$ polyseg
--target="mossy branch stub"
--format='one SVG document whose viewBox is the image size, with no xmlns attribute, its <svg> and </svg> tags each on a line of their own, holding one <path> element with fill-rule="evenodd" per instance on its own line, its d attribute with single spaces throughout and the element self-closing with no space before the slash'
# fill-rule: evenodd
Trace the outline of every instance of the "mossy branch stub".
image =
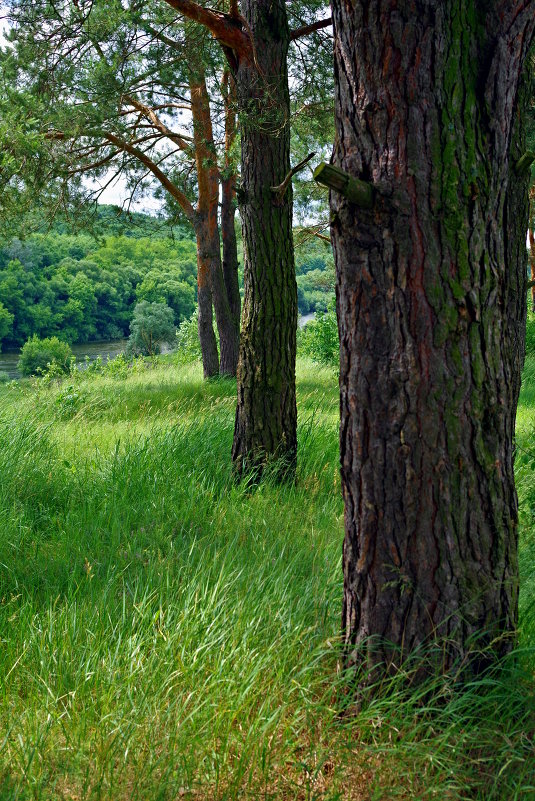
<svg viewBox="0 0 535 801">
<path fill-rule="evenodd" d="M 374 190 L 372 185 L 350 175 L 338 167 L 324 163 L 321 163 L 314 171 L 313 176 L 315 181 L 341 194 L 345 197 L 352 203 L 362 208 L 372 209 L 374 201 Z"/>
<path fill-rule="evenodd" d="M 535 160 L 535 151 L 528 150 L 522 155 L 515 165 L 515 172 L 519 175 L 525 174 L 529 172 L 532 164 Z"/>
</svg>

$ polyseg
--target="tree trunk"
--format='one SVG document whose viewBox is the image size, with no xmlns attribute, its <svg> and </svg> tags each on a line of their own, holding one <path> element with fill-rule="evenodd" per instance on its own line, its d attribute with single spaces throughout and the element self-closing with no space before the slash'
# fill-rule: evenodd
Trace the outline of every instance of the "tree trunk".
<svg viewBox="0 0 535 801">
<path fill-rule="evenodd" d="M 202 258 L 202 243 L 198 235 L 197 240 L 197 279 L 198 301 L 198 328 L 204 379 L 219 375 L 219 359 L 216 339 L 213 328 L 212 305 L 212 296 L 209 264 Z"/>
<path fill-rule="evenodd" d="M 189 80 L 190 88 L 198 188 L 197 225 L 203 236 L 197 238 L 202 250 L 200 258 L 209 269 L 213 303 L 219 335 L 220 353 L 220 374 L 225 375 L 236 375 L 239 347 L 239 322 L 232 315 L 225 285 L 221 260 L 218 218 L 219 192 L 219 171 L 216 151 L 214 143 L 209 98 L 202 61 L 194 56 L 195 50 L 195 42 L 190 40 Z M 190 26 L 186 25 L 186 37 L 190 36 Z"/>
<path fill-rule="evenodd" d="M 341 470 L 345 512 L 343 631 L 347 663 L 392 670 L 421 644 L 440 639 L 444 670 L 465 657 L 475 636 L 499 654 L 511 649 L 518 619 L 517 502 L 513 474 L 515 417 L 520 381 L 526 301 L 527 179 L 516 176 L 513 165 L 523 151 L 521 71 L 535 24 L 535 3 L 486 3 L 484 13 L 475 0 L 447 0 L 441 3 L 376 2 L 334 0 L 337 141 L 332 160 L 339 168 L 374 185 L 377 196 L 372 210 L 358 209 L 338 193 L 331 193 L 340 341 Z"/>
<path fill-rule="evenodd" d="M 241 311 L 241 301 L 238 278 L 238 263 L 237 240 L 235 226 L 236 198 L 236 192 L 235 188 L 237 180 L 236 170 L 233 161 L 232 150 L 236 136 L 236 91 L 235 82 L 230 73 L 229 69 L 226 69 L 223 76 L 222 89 L 225 111 L 225 159 L 221 179 L 222 194 L 221 209 L 221 227 L 224 280 L 232 317 L 239 331 Z"/>
<path fill-rule="evenodd" d="M 280 0 L 242 0 L 242 13 L 253 41 L 254 59 L 240 58 L 236 77 L 239 107 L 244 112 L 241 121 L 242 145 L 241 170 L 242 186 L 239 198 L 244 240 L 244 301 L 238 373 L 238 398 L 232 455 L 237 473 L 251 469 L 259 472 L 267 459 L 278 458 L 290 473 L 294 470 L 297 443 L 296 430 L 295 363 L 297 312 L 297 302 L 292 233 L 292 194 L 290 185 L 282 198 L 277 198 L 270 188 L 280 185 L 290 170 L 289 101 L 287 68 L 287 53 L 290 38 L 284 2 Z"/>
<path fill-rule="evenodd" d="M 531 308 L 532 312 L 535 312 L 535 189 L 533 186 L 530 191 L 530 204 L 529 227 L 530 266 L 530 278 L 533 283 L 531 287 Z"/>
</svg>

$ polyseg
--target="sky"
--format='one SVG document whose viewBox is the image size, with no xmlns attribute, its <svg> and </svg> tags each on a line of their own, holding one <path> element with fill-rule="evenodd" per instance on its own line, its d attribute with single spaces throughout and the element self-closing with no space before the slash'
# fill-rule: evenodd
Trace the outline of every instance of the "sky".
<svg viewBox="0 0 535 801">
<path fill-rule="evenodd" d="M 119 178 L 108 186 L 102 193 L 98 203 L 121 206 L 128 203 L 129 195 L 126 187 L 126 183 L 123 179 Z M 162 209 L 162 202 L 151 197 L 144 197 L 139 200 L 132 203 L 129 210 L 155 214 Z M 7 10 L 5 4 L 0 2 L 0 47 L 6 42 L 5 35 L 9 27 L 6 19 L 4 18 Z M 109 179 L 104 175 L 100 181 L 93 180 L 86 180 L 88 188 L 95 189 L 106 184 Z"/>
</svg>

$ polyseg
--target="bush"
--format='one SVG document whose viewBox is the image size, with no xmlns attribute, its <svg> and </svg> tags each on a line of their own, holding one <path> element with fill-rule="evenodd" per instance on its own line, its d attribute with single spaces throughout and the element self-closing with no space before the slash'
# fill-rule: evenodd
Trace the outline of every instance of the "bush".
<svg viewBox="0 0 535 801">
<path fill-rule="evenodd" d="M 299 355 L 307 356 L 320 363 L 339 367 L 339 345 L 336 312 L 332 303 L 326 313 L 316 313 L 315 319 L 307 324 L 304 328 L 299 331 L 298 342 L 298 349 Z"/>
<path fill-rule="evenodd" d="M 160 353 L 161 345 L 165 343 L 170 343 L 174 341 L 176 333 L 173 310 L 164 303 L 141 301 L 136 305 L 130 327 L 131 333 L 127 349 L 129 355 L 139 354 L 151 356 Z"/>
<path fill-rule="evenodd" d="M 0 370 L 0 384 L 6 383 L 10 381 L 10 377 L 8 373 L 4 371 Z"/>
<path fill-rule="evenodd" d="M 46 372 L 49 364 L 55 367 L 55 372 L 68 373 L 70 369 L 70 362 L 72 355 L 72 351 L 68 343 L 61 341 L 56 337 L 40 339 L 34 334 L 23 346 L 18 364 L 18 368 L 24 376 L 28 376 Z"/>
<path fill-rule="evenodd" d="M 190 318 L 182 321 L 176 333 L 176 341 L 178 352 L 178 361 L 182 364 L 189 364 L 201 360 L 201 352 L 198 331 L 198 310 L 196 309 Z"/>
</svg>

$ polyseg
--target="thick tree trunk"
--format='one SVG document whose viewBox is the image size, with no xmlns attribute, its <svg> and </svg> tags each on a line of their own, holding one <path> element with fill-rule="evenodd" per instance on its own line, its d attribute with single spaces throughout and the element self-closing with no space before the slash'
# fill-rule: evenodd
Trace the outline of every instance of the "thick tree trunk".
<svg viewBox="0 0 535 801">
<path fill-rule="evenodd" d="M 290 170 L 289 100 L 286 59 L 290 37 L 284 1 L 280 0 L 241 0 L 242 13 L 253 40 L 254 59 L 240 58 L 237 73 L 238 103 L 244 113 L 241 120 L 242 146 L 242 189 L 239 195 L 245 252 L 244 275 L 244 301 L 238 375 L 238 399 L 232 456 L 238 475 L 244 470 L 260 470 L 267 459 L 279 458 L 291 474 L 294 468 L 297 442 L 296 431 L 295 360 L 297 313 L 297 302 L 292 233 L 292 194 L 290 186 L 281 200 L 277 198 L 270 188 L 280 185 Z"/>
<path fill-rule="evenodd" d="M 202 251 L 199 257 L 209 268 L 213 302 L 220 341 L 220 374 L 225 375 L 236 375 L 239 345 L 239 322 L 232 315 L 225 285 L 221 260 L 218 216 L 219 194 L 219 172 L 213 134 L 209 98 L 202 61 L 195 57 L 195 43 L 190 41 L 189 76 L 198 188 L 197 225 L 203 236 L 197 238 Z M 190 37 L 189 26 L 186 26 L 186 35 Z"/>
<path fill-rule="evenodd" d="M 224 280 L 232 317 L 239 330 L 241 313 L 241 299 L 239 290 L 237 241 L 235 225 L 236 199 L 236 187 L 237 177 L 232 154 L 232 150 L 236 137 L 236 91 L 235 82 L 227 68 L 223 75 L 222 90 L 225 107 L 225 159 L 221 179 L 222 194 L 221 207 L 221 227 Z"/>
<path fill-rule="evenodd" d="M 479 636 L 499 654 L 511 648 L 517 623 L 517 502 L 513 473 L 515 416 L 519 389 L 526 300 L 527 179 L 516 176 L 512 166 L 521 153 L 521 110 L 520 74 L 535 23 L 535 3 L 486 3 L 484 13 L 475 0 L 448 0 L 442 3 L 334 1 L 337 142 L 332 161 L 347 172 L 375 185 L 376 198 L 373 210 L 358 209 L 338 193 L 331 192 L 340 340 L 341 468 L 345 513 L 343 630 L 348 664 L 395 667 L 421 644 L 440 639 L 445 669 L 466 656 L 471 638 Z"/>
</svg>

